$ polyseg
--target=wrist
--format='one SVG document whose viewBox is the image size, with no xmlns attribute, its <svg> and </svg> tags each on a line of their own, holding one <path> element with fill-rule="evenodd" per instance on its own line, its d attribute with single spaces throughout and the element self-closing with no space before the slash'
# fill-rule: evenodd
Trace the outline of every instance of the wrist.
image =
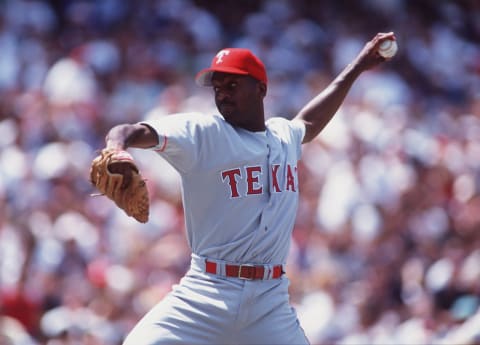
<svg viewBox="0 0 480 345">
<path fill-rule="evenodd" d="M 126 146 L 124 141 L 123 140 L 119 140 L 118 136 L 108 135 L 107 136 L 105 141 L 106 143 L 106 148 L 108 149 L 112 149 L 117 151 L 121 151 L 126 150 L 127 146 Z"/>
</svg>

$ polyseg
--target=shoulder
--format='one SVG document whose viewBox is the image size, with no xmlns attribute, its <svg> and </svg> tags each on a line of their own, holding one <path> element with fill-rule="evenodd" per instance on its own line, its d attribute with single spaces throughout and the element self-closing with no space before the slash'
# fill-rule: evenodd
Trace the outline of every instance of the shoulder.
<svg viewBox="0 0 480 345">
<path fill-rule="evenodd" d="M 199 112 L 187 112 L 158 115 L 153 112 L 146 116 L 144 121 L 141 122 L 147 124 L 155 128 L 160 127 L 166 127 L 170 128 L 174 127 L 183 128 L 193 128 L 200 129 L 209 127 L 214 128 L 224 126 L 225 122 L 223 118 L 217 115 L 211 115 Z"/>
<path fill-rule="evenodd" d="M 269 130 L 277 135 L 282 137 L 286 136 L 288 137 L 292 136 L 303 138 L 305 134 L 305 126 L 303 122 L 299 120 L 295 119 L 291 120 L 285 118 L 279 117 L 272 117 L 266 121 L 266 125 Z"/>
<path fill-rule="evenodd" d="M 200 112 L 182 112 L 166 114 L 161 113 L 154 111 L 149 111 L 145 116 L 144 122 L 167 121 L 172 121 L 172 120 L 197 123 L 206 123 L 214 121 L 215 115 L 210 115 Z"/>
</svg>

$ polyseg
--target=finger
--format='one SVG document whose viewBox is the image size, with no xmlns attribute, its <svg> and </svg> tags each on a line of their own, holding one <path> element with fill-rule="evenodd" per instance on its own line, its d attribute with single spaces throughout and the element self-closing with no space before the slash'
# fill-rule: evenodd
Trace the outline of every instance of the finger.
<svg viewBox="0 0 480 345">
<path fill-rule="evenodd" d="M 375 48 L 378 48 L 382 42 L 383 42 L 387 40 L 392 40 L 396 41 L 396 37 L 394 33 L 395 32 L 390 32 L 386 33 L 378 33 L 373 40 L 373 41 Z"/>
</svg>

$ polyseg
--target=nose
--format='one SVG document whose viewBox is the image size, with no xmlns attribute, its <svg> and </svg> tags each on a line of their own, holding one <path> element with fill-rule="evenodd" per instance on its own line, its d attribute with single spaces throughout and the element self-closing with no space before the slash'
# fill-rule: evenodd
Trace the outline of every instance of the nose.
<svg viewBox="0 0 480 345">
<path fill-rule="evenodd" d="M 216 90 L 215 95 L 216 98 L 218 102 L 222 102 L 231 98 L 231 95 L 223 89 L 218 89 L 220 90 Z"/>
</svg>

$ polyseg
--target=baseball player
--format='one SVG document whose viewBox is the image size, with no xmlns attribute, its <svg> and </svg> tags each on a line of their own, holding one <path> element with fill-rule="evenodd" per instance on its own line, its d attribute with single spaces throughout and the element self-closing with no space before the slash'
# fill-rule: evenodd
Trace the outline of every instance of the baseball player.
<svg viewBox="0 0 480 345">
<path fill-rule="evenodd" d="M 394 33 L 379 33 L 367 43 L 359 54 L 333 81 L 327 88 L 306 104 L 292 120 L 276 117 L 265 120 L 264 105 L 268 82 L 264 64 L 248 49 L 230 48 L 221 50 L 213 59 L 210 67 L 199 72 L 196 77 L 197 84 L 213 88 L 214 98 L 219 114 L 182 113 L 134 124 L 123 124 L 113 127 L 106 136 L 106 148 L 123 151 L 130 147 L 150 149 L 168 161 L 181 175 L 182 193 L 188 243 L 192 252 L 190 269 L 173 290 L 143 317 L 126 338 L 124 345 L 199 344 L 309 344 L 289 300 L 289 280 L 284 273 L 299 196 L 297 165 L 301 155 L 301 146 L 315 138 L 335 114 L 354 82 L 361 73 L 387 60 L 378 54 L 379 45 L 386 40 L 395 40 Z M 124 174 L 127 179 L 130 165 L 125 164 Z"/>
</svg>

